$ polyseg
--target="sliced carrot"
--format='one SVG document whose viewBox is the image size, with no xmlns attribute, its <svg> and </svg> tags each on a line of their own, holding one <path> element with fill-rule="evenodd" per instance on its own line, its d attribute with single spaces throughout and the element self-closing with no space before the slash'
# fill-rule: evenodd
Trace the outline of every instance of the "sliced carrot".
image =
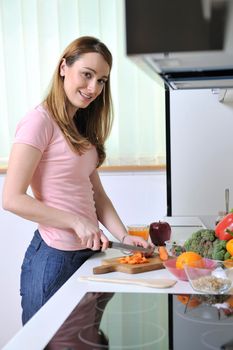
<svg viewBox="0 0 233 350">
<path fill-rule="evenodd" d="M 159 256 L 162 261 L 164 261 L 168 260 L 168 253 L 166 249 L 167 248 L 163 246 L 159 246 L 158 248 Z"/>
<path fill-rule="evenodd" d="M 124 264 L 138 264 L 147 263 L 150 261 L 140 252 L 136 252 L 132 255 L 121 258 L 118 259 L 118 262 Z"/>
</svg>

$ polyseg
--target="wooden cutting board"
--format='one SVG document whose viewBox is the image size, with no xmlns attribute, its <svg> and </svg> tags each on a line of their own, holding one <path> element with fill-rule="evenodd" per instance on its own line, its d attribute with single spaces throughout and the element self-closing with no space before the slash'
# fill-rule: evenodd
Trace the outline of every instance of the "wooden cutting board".
<svg viewBox="0 0 233 350">
<path fill-rule="evenodd" d="M 136 264 L 132 265 L 128 264 L 123 264 L 118 262 L 119 257 L 111 259 L 106 259 L 102 260 L 102 265 L 93 268 L 93 274 L 102 274 L 116 271 L 131 274 L 141 273 L 164 268 L 163 262 L 159 257 L 158 255 L 150 258 L 148 258 L 149 262 L 142 264 Z"/>
</svg>

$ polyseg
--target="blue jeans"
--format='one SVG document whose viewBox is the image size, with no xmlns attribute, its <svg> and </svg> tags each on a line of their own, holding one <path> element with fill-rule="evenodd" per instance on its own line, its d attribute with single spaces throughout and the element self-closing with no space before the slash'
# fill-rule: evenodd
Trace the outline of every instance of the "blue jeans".
<svg viewBox="0 0 233 350">
<path fill-rule="evenodd" d="M 74 251 L 65 251 L 56 249 L 48 246 L 42 239 L 38 230 L 36 230 L 33 238 L 25 254 L 21 270 L 20 287 L 21 303 L 23 311 L 22 316 L 22 320 L 23 326 L 47 301 L 71 276 L 88 258 L 92 256 L 95 252 L 89 249 Z"/>
</svg>

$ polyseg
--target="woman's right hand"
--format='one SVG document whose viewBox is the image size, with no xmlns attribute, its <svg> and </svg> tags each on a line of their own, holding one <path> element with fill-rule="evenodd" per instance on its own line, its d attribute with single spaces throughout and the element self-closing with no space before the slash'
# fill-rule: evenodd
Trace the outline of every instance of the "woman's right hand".
<svg viewBox="0 0 233 350">
<path fill-rule="evenodd" d="M 147 257 L 153 256 L 155 247 L 153 243 L 149 243 L 149 242 L 145 240 L 141 237 L 133 235 L 126 235 L 124 238 L 123 243 L 129 244 L 131 245 L 140 246 L 145 248 L 149 248 L 149 252 L 144 255 Z"/>
<path fill-rule="evenodd" d="M 91 221 L 83 217 L 79 217 L 75 219 L 74 226 L 73 228 L 77 235 L 80 240 L 80 243 L 87 248 L 94 250 L 99 250 L 101 249 L 102 251 L 107 249 L 109 240 L 108 239 L 100 228 L 92 223 Z"/>
</svg>

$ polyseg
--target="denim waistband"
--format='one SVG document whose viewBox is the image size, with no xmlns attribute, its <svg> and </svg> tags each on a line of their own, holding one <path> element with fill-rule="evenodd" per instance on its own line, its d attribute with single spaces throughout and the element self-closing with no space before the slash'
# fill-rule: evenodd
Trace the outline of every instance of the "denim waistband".
<svg viewBox="0 0 233 350">
<path fill-rule="evenodd" d="M 33 239 L 32 239 L 31 244 L 37 251 L 40 247 L 42 243 L 43 242 L 44 242 L 38 230 L 37 229 L 34 233 Z"/>
<path fill-rule="evenodd" d="M 88 254 L 89 252 L 90 256 L 100 251 L 92 251 L 91 249 L 87 248 L 88 249 L 74 250 L 62 250 L 52 247 L 48 246 L 41 236 L 41 235 L 38 229 L 34 232 L 33 240 L 32 238 L 31 245 L 38 251 L 41 245 L 49 250 L 53 250 L 53 251 L 61 254 L 62 253 L 66 255 L 67 256 L 72 256 L 77 253 Z"/>
</svg>

